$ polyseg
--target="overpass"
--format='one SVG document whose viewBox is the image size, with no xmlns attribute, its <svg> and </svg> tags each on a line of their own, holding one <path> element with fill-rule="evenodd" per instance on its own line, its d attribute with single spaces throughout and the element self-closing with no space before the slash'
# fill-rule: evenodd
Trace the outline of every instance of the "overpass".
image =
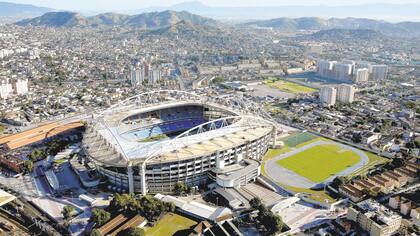
<svg viewBox="0 0 420 236">
<path fill-rule="evenodd" d="M 9 135 L 0 139 L 0 145 L 4 145 L 7 150 L 14 150 L 43 140 L 57 135 L 68 131 L 83 127 L 84 123 L 80 120 L 74 119 L 66 121 L 58 121 L 36 127 L 36 128 L 31 129 L 15 134 Z"/>
</svg>

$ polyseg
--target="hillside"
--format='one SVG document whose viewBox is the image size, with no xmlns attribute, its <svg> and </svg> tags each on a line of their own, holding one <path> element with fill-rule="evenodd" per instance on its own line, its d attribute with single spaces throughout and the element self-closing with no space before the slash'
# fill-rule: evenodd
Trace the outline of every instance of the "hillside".
<svg viewBox="0 0 420 236">
<path fill-rule="evenodd" d="M 339 29 L 365 29 L 378 31 L 387 35 L 401 37 L 416 37 L 420 36 L 420 22 L 412 22 L 392 23 L 384 21 L 360 18 L 343 18 L 345 19 L 335 18 L 325 19 L 313 17 L 307 17 L 305 18 L 280 18 L 268 20 L 257 21 L 241 24 L 238 26 L 245 27 L 258 27 L 273 28 L 278 30 L 290 32 L 302 30 L 310 30 L 314 31 L 316 30 Z"/>
<path fill-rule="evenodd" d="M 216 26 L 220 23 L 212 19 L 189 13 L 184 11 L 180 12 L 172 11 L 164 11 L 162 12 L 153 12 L 134 15 L 127 15 L 111 13 L 107 13 L 89 17 L 85 17 L 73 12 L 51 12 L 35 18 L 23 20 L 16 23 L 17 25 L 24 26 L 30 25 L 33 26 L 60 27 L 105 27 L 110 26 L 127 27 L 143 29 L 152 29 L 163 28 L 182 22 L 186 22 L 195 25 L 201 25 Z"/>
<path fill-rule="evenodd" d="M 349 40 L 358 41 L 369 41 L 371 42 L 385 40 L 389 38 L 381 33 L 373 30 L 365 29 L 330 29 L 328 30 L 321 30 L 315 33 L 300 37 L 308 40 L 321 41 L 341 42 L 345 42 Z"/>
</svg>

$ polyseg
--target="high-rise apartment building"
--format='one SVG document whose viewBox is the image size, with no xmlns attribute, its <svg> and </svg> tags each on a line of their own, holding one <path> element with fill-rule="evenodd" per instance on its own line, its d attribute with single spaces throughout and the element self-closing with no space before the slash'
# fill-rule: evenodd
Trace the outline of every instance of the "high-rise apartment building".
<svg viewBox="0 0 420 236">
<path fill-rule="evenodd" d="M 336 96 L 337 90 L 333 87 L 329 86 L 325 86 L 321 88 L 320 93 L 320 101 L 323 105 L 327 106 L 331 106 L 335 105 L 336 101 Z"/>
<path fill-rule="evenodd" d="M 341 85 L 339 85 L 337 89 L 337 101 L 343 103 L 352 103 L 354 100 L 355 89 L 354 86 L 345 84 Z"/>
<path fill-rule="evenodd" d="M 371 65 L 369 66 L 370 76 L 370 80 L 376 80 L 374 81 L 384 80 L 387 78 L 388 68 L 388 66 L 386 65 Z"/>
<path fill-rule="evenodd" d="M 356 69 L 353 76 L 353 81 L 356 83 L 363 83 L 368 81 L 369 79 L 369 69 L 367 68 L 359 68 L 361 69 Z"/>
</svg>

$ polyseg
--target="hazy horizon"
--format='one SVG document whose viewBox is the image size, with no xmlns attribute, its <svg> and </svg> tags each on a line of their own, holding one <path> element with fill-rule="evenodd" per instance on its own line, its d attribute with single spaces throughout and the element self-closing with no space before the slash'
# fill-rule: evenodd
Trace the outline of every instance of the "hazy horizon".
<svg viewBox="0 0 420 236">
<path fill-rule="evenodd" d="M 280 1 L 270 0 L 236 0 L 232 1 L 220 0 L 202 0 L 198 1 L 178 0 L 156 0 L 152 1 L 148 0 L 121 0 L 117 1 L 113 0 L 92 0 L 88 1 L 78 0 L 67 1 L 63 0 L 6 0 L 5 2 L 27 4 L 63 10 L 84 11 L 126 11 L 159 6 L 166 7 L 181 3 L 190 2 L 200 2 L 206 5 L 214 7 L 248 7 L 252 6 L 259 7 L 282 6 L 318 6 L 322 5 L 329 6 L 346 6 L 370 4 L 394 4 L 398 5 L 403 4 L 419 4 L 419 0 L 401 0 L 396 3 L 395 0 L 355 0 L 351 1 L 323 0 L 312 1 L 310 0 L 284 0 Z"/>
</svg>

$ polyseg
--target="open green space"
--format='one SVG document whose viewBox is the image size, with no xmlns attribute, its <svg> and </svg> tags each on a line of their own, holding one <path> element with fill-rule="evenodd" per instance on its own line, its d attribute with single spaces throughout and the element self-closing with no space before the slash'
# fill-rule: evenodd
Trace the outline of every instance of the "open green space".
<svg viewBox="0 0 420 236">
<path fill-rule="evenodd" d="M 361 158 L 355 153 L 349 150 L 342 149 L 341 147 L 334 145 L 319 145 L 298 153 L 294 155 L 276 162 L 279 165 L 293 171 L 298 174 L 314 182 L 321 182 L 333 175 L 334 175 L 347 168 L 357 163 Z"/>
<path fill-rule="evenodd" d="M 266 84 L 273 88 L 275 88 L 282 91 L 291 93 L 296 94 L 300 94 L 305 93 L 303 94 L 315 92 L 318 90 L 313 88 L 302 85 L 295 83 L 283 80 L 282 80 L 269 79 L 265 81 Z"/>
<path fill-rule="evenodd" d="M 193 226 L 197 224 L 197 222 L 195 221 L 180 215 L 173 213 L 169 213 L 167 214 L 161 218 L 157 224 L 152 227 L 145 230 L 147 236 L 168 236 L 177 234 L 178 235 L 186 235 L 185 231 L 189 229 Z"/>
<path fill-rule="evenodd" d="M 284 144 L 290 147 L 295 147 L 300 144 L 305 143 L 307 142 L 315 139 L 319 137 L 310 133 L 304 132 L 299 132 L 301 133 L 296 133 L 281 140 L 285 143 Z"/>
</svg>

